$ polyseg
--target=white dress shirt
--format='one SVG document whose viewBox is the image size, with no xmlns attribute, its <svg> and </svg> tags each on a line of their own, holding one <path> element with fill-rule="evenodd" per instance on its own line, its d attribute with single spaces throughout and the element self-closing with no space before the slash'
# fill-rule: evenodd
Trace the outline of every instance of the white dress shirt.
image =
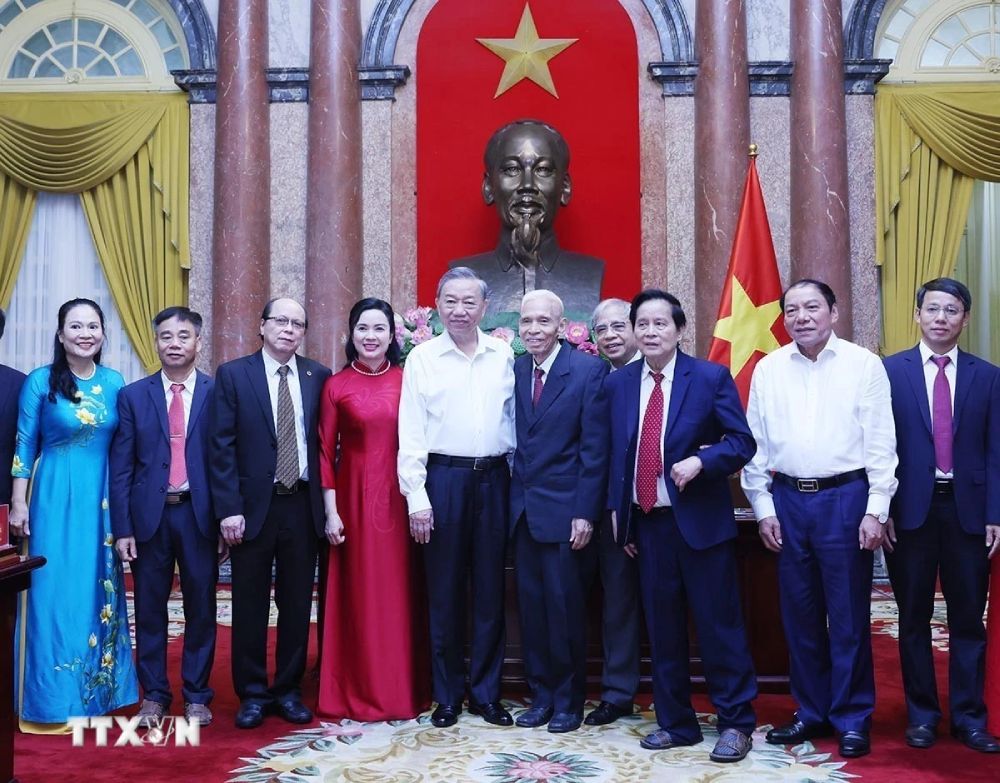
<svg viewBox="0 0 1000 783">
<path fill-rule="evenodd" d="M 947 356 L 951 360 L 944 368 L 945 377 L 948 381 L 951 400 L 952 415 L 954 416 L 954 406 L 957 377 L 957 368 L 958 350 L 957 345 L 945 354 L 936 354 L 921 340 L 919 347 L 925 379 L 925 383 L 932 423 L 933 425 L 934 393 L 934 386 L 938 373 L 938 366 L 930 359 L 935 356 Z M 935 467 L 935 477 L 941 479 L 953 479 L 953 473 L 945 473 Z"/>
<path fill-rule="evenodd" d="M 194 368 L 184 381 L 180 381 L 185 388 L 180 392 L 183 406 L 185 434 L 187 432 L 189 423 L 194 390 L 197 378 L 197 371 Z M 169 411 L 174 393 L 170 387 L 179 381 L 171 381 L 161 369 L 161 381 L 164 387 L 166 408 L 169 422 Z M 176 491 L 189 491 L 189 484 L 186 480 L 181 486 L 170 488 Z"/>
<path fill-rule="evenodd" d="M 509 455 L 515 445 L 513 352 L 505 342 L 478 331 L 478 344 L 473 356 L 469 357 L 458 348 L 447 332 L 415 347 L 407 357 L 404 369 L 399 415 L 398 477 L 401 491 L 407 499 L 409 514 L 417 513 L 432 508 L 425 488 L 427 455 L 431 452 L 452 456 L 481 457 Z"/>
<path fill-rule="evenodd" d="M 548 379 L 549 374 L 557 356 L 561 348 L 561 344 L 557 342 L 553 349 L 541 364 L 533 363 L 533 372 L 531 378 L 532 385 L 531 390 L 533 394 L 535 381 L 534 370 L 538 369 L 542 369 L 542 378 L 543 388 Z"/>
<path fill-rule="evenodd" d="M 639 504 L 635 483 L 638 474 L 639 446 L 643 423 L 649 400 L 655 387 L 655 382 L 652 376 L 654 372 L 644 360 L 641 376 L 636 456 L 635 463 L 633 467 L 633 487 L 632 498 L 634 503 Z M 663 448 L 676 361 L 676 350 L 674 355 L 661 372 L 664 376 L 661 382 L 661 388 L 663 395 L 663 414 L 658 442 L 660 451 L 661 463 L 663 462 Z M 664 465 L 660 475 L 657 480 L 657 500 L 653 507 L 666 507 L 672 505 L 666 487 L 666 477 L 668 466 Z"/>
<path fill-rule="evenodd" d="M 295 416 L 295 425 L 298 459 L 301 480 L 308 480 L 309 476 L 308 467 L 308 456 L 304 420 L 304 411 L 298 373 L 296 357 L 294 353 L 286 365 L 290 368 L 287 377 L 288 388 L 292 400 Z M 277 399 L 280 376 L 277 369 L 282 365 L 265 351 L 262 352 L 274 424 L 277 428 Z"/>
<path fill-rule="evenodd" d="M 758 447 L 755 455 L 742 472 L 741 483 L 758 520 L 776 515 L 771 491 L 772 471 L 798 478 L 824 478 L 863 468 L 867 472 L 869 491 L 866 513 L 877 515 L 886 514 L 898 483 L 894 475 L 898 461 L 889 382 L 881 361 L 870 351 L 833 335 L 814 362 L 802 355 L 794 341 L 762 358 L 753 372 L 747 416 Z"/>
</svg>

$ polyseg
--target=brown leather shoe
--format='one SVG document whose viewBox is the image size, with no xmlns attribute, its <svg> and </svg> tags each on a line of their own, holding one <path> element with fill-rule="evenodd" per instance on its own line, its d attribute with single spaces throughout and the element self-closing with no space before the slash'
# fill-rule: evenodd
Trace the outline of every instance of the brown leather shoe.
<svg viewBox="0 0 1000 783">
<path fill-rule="evenodd" d="M 165 706 L 155 701 L 148 699 L 143 699 L 137 714 L 139 727 L 148 728 L 159 725 L 165 714 L 166 710 Z"/>
<path fill-rule="evenodd" d="M 212 722 L 213 718 L 212 712 L 207 705 L 198 703 L 185 703 L 184 712 L 186 720 L 190 723 L 196 722 L 202 726 L 207 726 Z"/>
<path fill-rule="evenodd" d="M 730 728 L 722 731 L 719 738 L 710 755 L 710 759 L 715 762 L 726 763 L 739 762 L 747 756 L 752 746 L 752 738 L 735 729 Z"/>
</svg>

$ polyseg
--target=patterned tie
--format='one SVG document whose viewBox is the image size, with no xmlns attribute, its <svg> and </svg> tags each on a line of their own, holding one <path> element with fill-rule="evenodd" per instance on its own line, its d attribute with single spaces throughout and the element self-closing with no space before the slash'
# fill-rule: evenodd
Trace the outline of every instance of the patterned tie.
<svg viewBox="0 0 1000 783">
<path fill-rule="evenodd" d="M 934 381 L 933 392 L 932 430 L 937 468 L 944 473 L 951 473 L 953 469 L 953 442 L 952 411 L 950 385 L 945 372 L 945 367 L 950 361 L 949 356 L 933 356 L 932 361 L 938 366 L 938 372 Z"/>
<path fill-rule="evenodd" d="M 664 410 L 664 401 L 661 383 L 664 377 L 662 373 L 653 373 L 654 387 L 647 404 L 643 420 L 638 450 L 638 462 L 636 480 L 636 495 L 640 506 L 646 514 L 653 508 L 657 499 L 657 481 L 663 470 L 661 447 L 660 441 Z"/>
<path fill-rule="evenodd" d="M 176 489 L 181 487 L 187 482 L 186 459 L 185 455 L 186 445 L 186 431 L 184 418 L 184 407 L 182 395 L 184 384 L 178 383 L 172 383 L 170 387 L 172 395 L 168 410 L 168 420 L 170 451 L 171 455 L 168 482 L 170 488 Z"/>
<path fill-rule="evenodd" d="M 284 365 L 277 369 L 280 376 L 278 387 L 276 432 L 278 445 L 277 450 L 276 480 L 286 488 L 291 489 L 297 482 L 301 472 L 298 459 L 298 450 L 296 436 L 295 413 L 287 378 L 289 367 Z"/>
<path fill-rule="evenodd" d="M 534 377 L 532 399 L 533 408 L 537 406 L 541 397 L 544 385 L 543 381 L 544 371 L 539 367 L 534 368 Z"/>
</svg>

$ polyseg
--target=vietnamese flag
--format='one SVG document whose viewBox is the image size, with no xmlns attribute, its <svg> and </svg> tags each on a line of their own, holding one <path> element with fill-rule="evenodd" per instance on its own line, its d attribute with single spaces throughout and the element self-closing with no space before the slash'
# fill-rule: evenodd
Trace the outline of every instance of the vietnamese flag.
<svg viewBox="0 0 1000 783">
<path fill-rule="evenodd" d="M 790 341 L 784 326 L 780 307 L 781 285 L 766 209 L 756 169 L 756 147 L 752 144 L 750 161 L 732 251 L 708 358 L 712 361 L 728 366 L 737 385 L 743 405 L 747 406 L 752 372 L 760 358 Z"/>
</svg>

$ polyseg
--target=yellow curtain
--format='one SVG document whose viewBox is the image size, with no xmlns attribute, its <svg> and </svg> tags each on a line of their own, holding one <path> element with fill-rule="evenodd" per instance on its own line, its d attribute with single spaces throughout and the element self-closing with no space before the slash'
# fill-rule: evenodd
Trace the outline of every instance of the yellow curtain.
<svg viewBox="0 0 1000 783">
<path fill-rule="evenodd" d="M 979 84 L 953 85 L 880 85 L 875 100 L 876 124 L 876 188 L 877 262 L 883 266 L 883 350 L 889 354 L 915 344 L 919 332 L 913 318 L 913 298 L 920 282 L 951 273 L 966 222 L 975 178 L 1000 181 L 1000 86 Z"/>
<path fill-rule="evenodd" d="M 188 232 L 189 151 L 188 104 L 184 94 L 12 94 L 0 95 L 0 208 L 6 213 L 8 203 L 22 207 L 12 218 L 0 213 L 0 305 L 9 301 L 25 241 L 36 190 L 79 193 L 110 288 L 134 348 L 148 371 L 159 366 L 149 323 L 161 308 L 186 301 L 186 269 L 190 268 Z"/>
</svg>

